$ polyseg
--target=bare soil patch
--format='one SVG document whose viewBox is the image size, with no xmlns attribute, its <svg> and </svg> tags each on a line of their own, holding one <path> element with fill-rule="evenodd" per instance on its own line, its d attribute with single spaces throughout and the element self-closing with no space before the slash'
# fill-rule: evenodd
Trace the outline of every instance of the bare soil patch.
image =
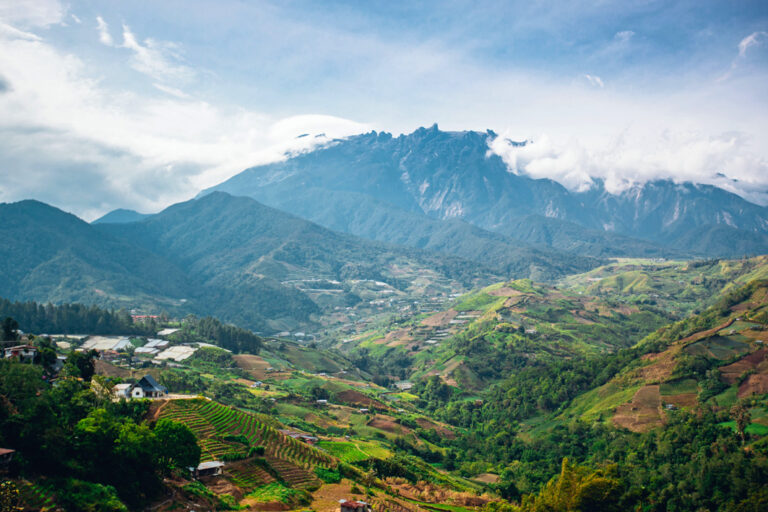
<svg viewBox="0 0 768 512">
<path fill-rule="evenodd" d="M 761 394 L 768 393 L 768 375 L 764 374 L 752 374 L 739 386 L 738 395 L 739 398 L 743 398 L 748 397 L 754 394 Z"/>
<path fill-rule="evenodd" d="M 659 391 L 659 385 L 649 385 L 642 388 L 637 391 L 630 402 L 617 407 L 616 411 L 613 418 L 613 422 L 616 426 L 626 428 L 634 432 L 646 432 L 662 424 L 662 420 L 660 412 L 661 404 L 661 397 Z"/>
<path fill-rule="evenodd" d="M 444 326 L 449 325 L 450 321 L 454 319 L 458 314 L 455 310 L 449 309 L 449 310 L 437 313 L 421 321 L 422 325 L 434 327 L 440 327 Z"/>
<path fill-rule="evenodd" d="M 390 410 L 391 408 L 383 403 L 355 390 L 346 390 L 336 394 L 336 398 L 340 401 L 354 406 L 366 408 L 377 408 L 379 409 Z"/>
<path fill-rule="evenodd" d="M 240 506 L 241 505 L 249 507 L 245 510 L 254 512 L 259 511 L 281 511 L 288 510 L 292 507 L 286 504 L 281 502 L 259 503 L 256 499 L 252 498 L 246 498 L 240 502 Z"/>
<path fill-rule="evenodd" d="M 94 360 L 95 370 L 96 374 L 110 377 L 129 378 L 132 376 L 132 372 L 130 370 L 116 366 L 103 360 L 96 359 Z"/>
<path fill-rule="evenodd" d="M 233 355 L 233 358 L 238 366 L 246 371 L 257 380 L 262 380 L 266 378 L 267 374 L 266 370 L 272 365 L 259 356 L 248 354 Z"/>
<path fill-rule="evenodd" d="M 410 433 L 412 430 L 399 424 L 393 418 L 382 415 L 375 415 L 367 424 L 368 426 L 392 433 L 404 435 Z"/>
<path fill-rule="evenodd" d="M 764 342 L 768 342 L 768 330 L 760 331 L 748 329 L 750 330 L 741 331 L 743 332 L 741 334 L 745 336 L 754 340 L 760 340 Z"/>
<path fill-rule="evenodd" d="M 502 297 L 512 297 L 516 296 L 523 295 L 523 292 L 514 289 L 509 287 L 504 287 L 488 292 L 488 295 Z"/>
<path fill-rule="evenodd" d="M 238 501 L 244 497 L 241 490 L 230 482 L 224 478 L 216 476 L 217 477 L 206 477 L 205 479 L 201 479 L 209 489 L 219 495 L 226 494 L 232 495 Z"/>
<path fill-rule="evenodd" d="M 430 430 L 435 430 L 439 434 L 444 437 L 448 439 L 455 439 L 455 433 L 451 430 L 444 426 L 434 422 L 426 418 L 418 418 L 414 421 L 422 428 Z"/>
<path fill-rule="evenodd" d="M 487 484 L 493 484 L 498 482 L 500 478 L 499 475 L 494 474 L 490 473 L 483 473 L 473 478 L 473 480 L 481 482 Z"/>
<path fill-rule="evenodd" d="M 410 335 L 410 331 L 406 328 L 393 331 L 387 334 L 384 339 L 384 343 L 391 347 L 401 346 L 413 341 L 413 337 Z"/>
<path fill-rule="evenodd" d="M 675 356 L 680 350 L 680 347 L 671 347 L 663 352 L 643 355 L 641 359 L 652 361 L 652 364 L 638 369 L 636 373 L 642 380 L 649 382 L 662 382 L 670 378 L 676 365 Z"/>
<path fill-rule="evenodd" d="M 673 404 L 678 407 L 685 407 L 689 408 L 696 407 L 698 404 L 697 394 L 693 393 L 683 393 L 685 394 L 669 395 L 665 395 L 663 398 L 664 402 Z"/>
<path fill-rule="evenodd" d="M 318 512 L 338 512 L 339 508 L 339 501 L 343 499 L 350 500 L 364 500 L 364 495 L 360 494 L 353 494 L 350 492 L 352 486 L 350 481 L 345 479 L 337 484 L 325 484 L 312 494 L 313 498 L 312 509 Z"/>
<path fill-rule="evenodd" d="M 759 366 L 766 362 L 766 357 L 768 354 L 768 349 L 762 349 L 748 355 L 733 363 L 722 367 L 720 367 L 721 376 L 724 381 L 730 384 L 734 384 L 744 372 L 751 370 L 757 370 Z"/>
</svg>

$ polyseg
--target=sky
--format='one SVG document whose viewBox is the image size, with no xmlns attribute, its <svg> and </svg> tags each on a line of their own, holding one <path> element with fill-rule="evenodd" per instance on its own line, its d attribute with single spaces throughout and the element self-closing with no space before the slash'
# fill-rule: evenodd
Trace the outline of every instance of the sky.
<svg viewBox="0 0 768 512">
<path fill-rule="evenodd" d="M 375 130 L 401 134 L 437 122 L 443 130 L 494 130 L 500 137 L 489 141 L 489 150 L 502 156 L 512 172 L 555 179 L 570 189 L 582 190 L 601 177 L 612 193 L 655 178 L 715 184 L 760 204 L 768 204 L 768 1 L 579 1 L 325 1 L 116 1 L 0 0 L 0 203 L 35 198 L 90 220 L 118 207 L 153 213 L 254 165 L 276 161 L 330 139 Z M 530 141 L 524 148 L 510 147 L 506 139 Z M 327 136 L 296 138 L 304 133 Z"/>
</svg>

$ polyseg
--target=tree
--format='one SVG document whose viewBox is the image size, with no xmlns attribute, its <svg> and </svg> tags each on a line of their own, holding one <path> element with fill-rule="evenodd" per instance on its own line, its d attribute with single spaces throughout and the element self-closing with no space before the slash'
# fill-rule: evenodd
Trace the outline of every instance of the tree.
<svg viewBox="0 0 768 512">
<path fill-rule="evenodd" d="M 17 321 L 10 317 L 5 317 L 2 322 L 1 326 L 2 330 L 2 341 L 16 341 L 18 338 L 18 331 L 19 325 Z"/>
<path fill-rule="evenodd" d="M 36 337 L 35 342 L 38 351 L 34 363 L 42 365 L 48 374 L 52 374 L 54 372 L 54 368 L 57 358 L 54 345 L 50 338 Z"/>
<path fill-rule="evenodd" d="M 751 415 L 749 411 L 743 403 L 739 402 L 731 408 L 730 412 L 735 421 L 738 432 L 743 444 L 746 440 L 746 428 L 751 424 Z"/>
<path fill-rule="evenodd" d="M 157 455 L 161 470 L 166 473 L 173 468 L 198 467 L 201 451 L 194 435 L 187 425 L 164 418 L 159 420 L 155 426 L 154 433 L 158 443 L 158 450 Z"/>
<path fill-rule="evenodd" d="M 90 381 L 95 372 L 95 368 L 94 359 L 98 356 L 98 352 L 94 350 L 91 350 L 87 352 L 70 352 L 65 362 L 65 366 L 69 375 L 82 378 L 85 381 Z"/>
<path fill-rule="evenodd" d="M 583 466 L 576 466 L 570 463 L 565 457 L 562 462 L 560 475 L 549 482 L 542 488 L 538 495 L 527 496 L 523 499 L 522 510 L 527 512 L 574 511 L 584 512 L 593 511 L 620 511 L 619 502 L 621 495 L 622 487 L 619 481 L 611 476 L 609 471 L 599 470 L 593 471 Z"/>
</svg>

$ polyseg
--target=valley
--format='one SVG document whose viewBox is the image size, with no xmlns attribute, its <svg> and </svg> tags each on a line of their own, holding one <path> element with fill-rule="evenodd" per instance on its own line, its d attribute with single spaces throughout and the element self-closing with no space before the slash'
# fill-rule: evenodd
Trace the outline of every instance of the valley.
<svg viewBox="0 0 768 512">
<path fill-rule="evenodd" d="M 413 303 L 373 315 L 352 332 L 342 325 L 322 335 L 259 338 L 205 319 L 114 324 L 136 348 L 160 331 L 171 346 L 190 346 L 192 355 L 176 361 L 158 359 L 156 353 L 103 352 L 95 365 L 90 391 L 151 375 L 170 393 L 140 408 L 143 421 L 156 426 L 163 419 L 186 425 L 199 446 L 201 463 L 223 461 L 222 474 L 192 479 L 181 470 L 161 479 L 171 503 L 216 509 L 289 510 L 310 507 L 319 511 L 337 510 L 339 499 L 364 500 L 375 510 L 491 510 L 511 506 L 500 500 L 547 500 L 547 481 L 569 471 L 596 471 L 610 460 L 618 468 L 608 475 L 617 502 L 638 500 L 634 492 L 669 506 L 678 498 L 658 483 L 639 490 L 626 483 L 652 474 L 637 471 L 627 446 L 648 456 L 650 472 L 661 454 L 640 444 L 653 436 L 675 453 L 692 443 L 720 442 L 725 458 L 709 456 L 709 464 L 736 464 L 763 472 L 768 431 L 765 342 L 768 325 L 764 256 L 747 260 L 675 261 L 621 260 L 550 285 L 524 280 L 507 281 L 421 305 Z M 73 493 L 46 469 L 36 478 L 19 481 L 20 489 L 44 510 Z M 37 326 L 52 312 L 4 302 L 0 316 L 15 315 Z M 709 437 L 677 441 L 691 421 L 707 431 Z M 83 340 L 69 335 L 54 348 L 63 356 Z M 691 459 L 676 459 L 669 471 L 688 473 Z M 728 499 L 753 500 L 759 495 L 727 492 Z M 742 482 L 759 482 L 758 473 Z M 577 466 L 561 465 L 563 456 Z"/>
<path fill-rule="evenodd" d="M 303 0 L 131 1 L 0 0 L 0 512 L 768 512 L 768 59 L 768 0 L 416 2 L 314 2 Z"/>
</svg>

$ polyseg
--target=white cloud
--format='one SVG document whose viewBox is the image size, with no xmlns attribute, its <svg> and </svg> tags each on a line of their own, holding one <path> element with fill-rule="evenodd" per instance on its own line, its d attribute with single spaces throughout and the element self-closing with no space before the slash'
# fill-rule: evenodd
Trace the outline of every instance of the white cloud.
<svg viewBox="0 0 768 512">
<path fill-rule="evenodd" d="M 591 145 L 575 139 L 556 141 L 546 135 L 531 138 L 524 147 L 516 147 L 508 142 L 508 135 L 501 135 L 489 143 L 492 152 L 501 156 L 512 172 L 536 178 L 548 178 L 556 180 L 571 190 L 582 191 L 592 187 L 594 178 L 604 179 L 606 191 L 619 193 L 635 185 L 658 179 L 671 179 L 678 183 L 686 181 L 716 185 L 760 204 L 768 204 L 768 160 L 749 151 L 749 140 L 743 134 L 731 133 L 710 136 L 697 132 L 665 132 L 656 136 L 642 135 L 630 130 L 606 144 Z"/>
<path fill-rule="evenodd" d="M 138 41 L 127 25 L 123 25 L 123 40 L 122 47 L 132 50 L 134 54 L 131 60 L 131 66 L 138 71 L 160 81 L 187 81 L 193 78 L 196 72 L 189 67 L 180 63 L 181 57 L 178 46 L 174 43 L 158 41 L 150 38 L 145 39 L 143 45 Z"/>
<path fill-rule="evenodd" d="M 73 13 L 70 14 L 70 15 L 73 21 L 75 21 L 75 23 L 80 24 L 82 23 L 81 19 Z"/>
<path fill-rule="evenodd" d="M 165 93 L 180 99 L 190 99 L 192 96 L 179 89 L 162 84 L 158 83 L 154 83 L 153 86 L 157 89 Z"/>
<path fill-rule="evenodd" d="M 113 46 L 114 42 L 109 30 L 108 24 L 106 22 L 101 16 L 97 16 L 97 29 L 99 33 L 99 39 L 102 44 L 109 46 Z"/>
<path fill-rule="evenodd" d="M 30 32 L 26 32 L 18 29 L 10 25 L 0 22 L 0 37 L 5 37 L 19 39 L 23 39 L 31 41 L 37 41 L 42 39 L 40 37 Z"/>
<path fill-rule="evenodd" d="M 602 79 L 598 76 L 589 74 L 585 74 L 584 76 L 591 85 L 601 88 L 604 88 L 604 83 Z"/>
<path fill-rule="evenodd" d="M 614 39 L 619 42 L 622 43 L 626 43 L 630 41 L 635 34 L 635 32 L 630 30 L 624 30 L 626 31 L 621 31 L 615 34 Z"/>
<path fill-rule="evenodd" d="M 365 130 L 367 126 L 331 116 L 299 116 L 281 119 L 245 109 L 222 107 L 174 93 L 174 89 L 159 83 L 171 96 L 141 95 L 128 90 L 108 88 L 102 80 L 94 79 L 94 70 L 74 55 L 63 53 L 44 41 L 5 31 L 0 37 L 0 69 L 11 86 L 0 98 L 0 168 L 14 170 L 0 182 L 0 201 L 34 197 L 68 209 L 89 218 L 119 206 L 155 211 L 173 202 L 185 199 L 249 166 L 284 159 L 286 152 L 305 149 L 328 140 L 321 137 L 294 138 L 299 134 L 325 132 L 329 137 L 349 135 Z M 141 56 L 154 47 L 136 42 L 128 35 L 128 44 Z"/>
<path fill-rule="evenodd" d="M 66 10 L 58 0 L 0 0 L 0 19 L 10 24 L 27 29 L 37 27 L 46 27 L 55 24 L 61 23 L 65 15 Z"/>
<path fill-rule="evenodd" d="M 747 51 L 750 47 L 758 45 L 762 43 L 768 35 L 768 32 L 762 31 L 754 32 L 741 40 L 738 46 L 739 52 L 739 57 L 744 58 L 746 55 Z"/>
<path fill-rule="evenodd" d="M 762 31 L 756 31 L 743 38 L 738 45 L 738 55 L 734 58 L 728 71 L 716 79 L 719 83 L 732 77 L 734 73 L 747 58 L 747 51 L 752 47 L 761 45 L 768 36 L 768 32 Z"/>
</svg>

